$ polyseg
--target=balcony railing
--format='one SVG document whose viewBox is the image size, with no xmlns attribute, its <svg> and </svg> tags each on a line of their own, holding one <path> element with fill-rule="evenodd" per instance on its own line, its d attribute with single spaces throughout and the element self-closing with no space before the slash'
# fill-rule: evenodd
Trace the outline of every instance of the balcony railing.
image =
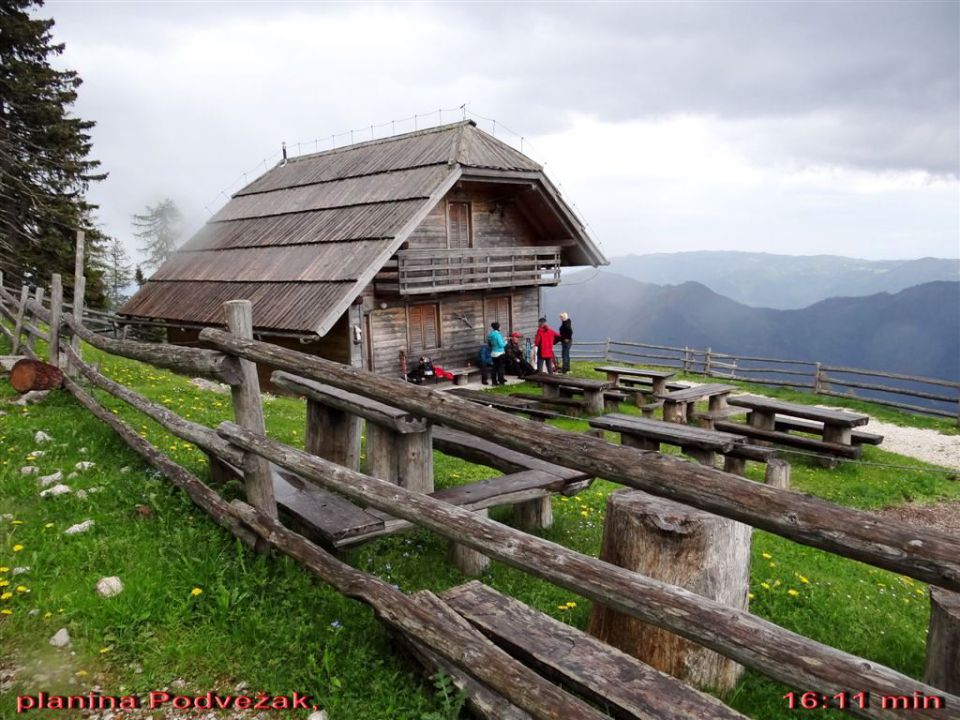
<svg viewBox="0 0 960 720">
<path fill-rule="evenodd" d="M 463 290 L 558 284 L 560 279 L 560 246 L 540 247 L 478 248 L 448 250 L 401 250 L 377 275 L 375 283 L 378 291 L 398 293 L 402 295 L 425 294 Z"/>
</svg>

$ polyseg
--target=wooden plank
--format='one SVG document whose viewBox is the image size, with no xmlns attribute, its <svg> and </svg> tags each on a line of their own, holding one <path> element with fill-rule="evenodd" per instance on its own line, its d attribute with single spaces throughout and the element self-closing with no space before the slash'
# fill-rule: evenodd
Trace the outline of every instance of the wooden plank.
<svg viewBox="0 0 960 720">
<path fill-rule="evenodd" d="M 754 395 L 743 395 L 730 398 L 729 404 L 770 413 L 775 413 L 851 427 L 863 426 L 869 422 L 868 415 L 839 410 L 835 410 L 788 402 Z"/>
<path fill-rule="evenodd" d="M 811 421 L 779 415 L 775 417 L 775 424 L 774 429 L 778 431 L 785 432 L 796 431 L 821 435 L 823 434 L 823 422 Z M 854 430 L 851 435 L 852 443 L 880 445 L 884 438 L 882 435 L 858 430 Z"/>
<path fill-rule="evenodd" d="M 735 386 L 720 384 L 705 384 L 703 385 L 687 388 L 670 392 L 662 396 L 663 399 L 674 402 L 691 402 L 719 395 L 727 394 L 737 389 Z"/>
<path fill-rule="evenodd" d="M 19 352 L 25 317 L 26 308 L 29 292 L 28 286 L 22 285 L 18 304 L 13 334 L 11 355 L 17 355 Z"/>
<path fill-rule="evenodd" d="M 714 424 L 717 430 L 727 432 L 736 433 L 761 440 L 835 456 L 853 459 L 860 458 L 862 448 L 858 445 L 850 445 L 827 442 L 811 438 L 735 423 L 723 421 L 719 421 Z"/>
<path fill-rule="evenodd" d="M 526 470 L 539 470 L 562 478 L 569 481 L 590 479 L 590 474 L 554 464 L 508 448 L 462 431 L 442 426 L 435 426 L 433 434 L 434 448 L 446 454 L 487 466 L 509 473 L 514 473 Z"/>
<path fill-rule="evenodd" d="M 470 505 L 479 507 L 481 503 L 486 503 L 499 497 L 532 489 L 542 490 L 546 493 L 558 493 L 569 484 L 570 480 L 542 470 L 527 470 L 445 489 L 432 493 L 430 497 L 455 505 L 465 506 Z"/>
<path fill-rule="evenodd" d="M 567 407 L 575 407 L 583 409 L 586 401 L 569 397 L 550 397 L 529 393 L 510 393 L 510 397 L 517 398 L 523 400 L 531 400 L 543 404 Z"/>
<path fill-rule="evenodd" d="M 562 376 L 536 373 L 526 377 L 527 381 L 543 385 L 564 386 L 578 388 L 582 390 L 597 391 L 602 391 L 607 390 L 611 387 L 612 383 L 605 380 L 596 380 L 571 377 L 567 375 Z"/>
<path fill-rule="evenodd" d="M 55 272 L 52 276 L 50 300 L 49 323 L 49 362 L 56 367 L 60 367 L 60 354 L 59 349 L 60 327 L 62 316 L 63 288 L 61 275 Z"/>
<path fill-rule="evenodd" d="M 401 434 L 424 432 L 429 425 L 426 421 L 404 410 L 352 393 L 313 381 L 282 371 L 275 371 L 271 376 L 271 383 L 297 394 L 302 395 L 315 401 L 356 415 L 376 424 Z"/>
<path fill-rule="evenodd" d="M 444 591 L 440 596 L 447 604 L 508 652 L 559 683 L 596 702 L 614 717 L 650 720 L 731 719 L 745 717 L 712 696 L 698 691 L 678 680 L 568 625 L 550 617 L 477 581 L 473 581 Z"/>
<path fill-rule="evenodd" d="M 628 415 L 613 413 L 603 417 L 589 420 L 589 426 L 606 430 L 634 435 L 657 441 L 675 445 L 727 453 L 736 445 L 746 443 L 745 436 L 730 433 L 706 430 L 701 428 Z"/>
<path fill-rule="evenodd" d="M 639 377 L 663 379 L 667 379 L 676 375 L 678 371 L 648 369 L 618 366 L 602 366 L 600 367 L 595 367 L 594 370 L 600 372 Z"/>
<path fill-rule="evenodd" d="M 600 477 L 735 519 L 793 540 L 950 589 L 960 590 L 960 538 L 927 528 L 886 523 L 873 514 L 796 493 L 779 490 L 657 453 L 643 453 L 596 438 L 529 421 L 443 393 L 384 378 L 351 367 L 259 341 L 238 339 L 221 330 L 208 328 L 200 332 L 200 341 L 211 347 L 286 370 L 409 410 L 447 428 L 463 431 L 472 440 L 482 438 L 526 456 L 546 457 L 593 477 Z"/>
</svg>

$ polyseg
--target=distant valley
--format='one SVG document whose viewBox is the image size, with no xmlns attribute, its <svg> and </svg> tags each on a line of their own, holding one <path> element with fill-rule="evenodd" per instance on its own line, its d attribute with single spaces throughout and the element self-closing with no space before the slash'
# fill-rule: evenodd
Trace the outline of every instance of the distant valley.
<svg viewBox="0 0 960 720">
<path fill-rule="evenodd" d="M 612 258 L 610 266 L 601 270 L 642 282 L 664 285 L 698 282 L 720 295 L 748 306 L 781 309 L 800 309 L 829 298 L 867 296 L 885 292 L 894 293 L 914 286 L 937 281 L 960 281 L 960 259 L 925 258 L 910 260 L 875 261 L 837 256 L 795 256 L 765 253 L 729 252 L 682 252 L 624 256 Z"/>
<path fill-rule="evenodd" d="M 803 308 L 786 310 L 750 306 L 726 297 L 698 282 L 683 282 L 674 286 L 645 283 L 611 272 L 588 270 L 569 275 L 561 286 L 544 290 L 545 310 L 552 321 L 564 310 L 572 315 L 576 339 L 583 341 L 609 338 L 699 348 L 711 347 L 716 351 L 818 361 L 960 380 L 960 282 L 935 281 L 891 293 L 885 292 L 859 297 L 832 297 Z"/>
</svg>

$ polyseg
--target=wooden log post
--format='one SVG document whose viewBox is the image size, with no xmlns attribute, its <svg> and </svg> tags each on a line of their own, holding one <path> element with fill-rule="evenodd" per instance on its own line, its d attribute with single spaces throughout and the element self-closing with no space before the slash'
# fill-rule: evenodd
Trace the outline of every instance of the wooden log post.
<svg viewBox="0 0 960 720">
<path fill-rule="evenodd" d="M 450 561 L 465 575 L 469 577 L 478 577 L 489 567 L 490 561 L 489 557 L 469 547 L 450 540 L 449 545 L 449 553 Z M 475 514 L 483 518 L 488 518 L 488 509 L 475 510 Z"/>
<path fill-rule="evenodd" d="M 741 457 L 737 457 L 729 455 L 725 455 L 724 458 L 723 471 L 743 477 L 745 474 L 746 460 Z"/>
<path fill-rule="evenodd" d="M 360 459 L 362 420 L 359 416 L 324 404 L 312 399 L 307 399 L 307 412 L 305 442 L 306 451 L 356 471 L 360 469 Z"/>
<path fill-rule="evenodd" d="M 74 287 L 73 304 L 71 312 L 76 319 L 78 324 L 83 325 L 85 286 L 84 266 L 85 262 L 85 233 L 77 230 L 74 275 Z M 80 339 L 75 333 L 71 339 L 71 346 L 79 355 L 80 345 Z M 76 372 L 68 361 L 67 374 L 72 377 Z"/>
<path fill-rule="evenodd" d="M 432 430 L 429 423 L 423 431 L 400 433 L 390 428 L 367 421 L 367 459 L 368 471 L 370 475 L 417 492 L 430 494 L 434 489 L 433 466 Z"/>
<path fill-rule="evenodd" d="M 691 591 L 739 610 L 746 610 L 748 598 L 751 534 L 749 526 L 641 492 L 625 489 L 612 493 L 608 499 L 601 553 L 602 560 Z M 656 668 L 697 687 L 725 691 L 735 686 L 743 670 L 742 665 L 679 636 L 599 604 L 594 604 L 587 627 L 590 634 Z"/>
<path fill-rule="evenodd" d="M 712 350 L 710 346 L 706 348 L 704 363 L 704 374 L 708 376 L 712 375 Z"/>
<path fill-rule="evenodd" d="M 764 480 L 765 484 L 781 489 L 789 489 L 791 484 L 790 465 L 787 461 L 777 458 L 769 458 L 766 463 Z"/>
<path fill-rule="evenodd" d="M 953 694 L 960 694 L 960 594 L 931 585 L 929 589 L 931 609 L 927 640 L 924 682 Z"/>
<path fill-rule="evenodd" d="M 553 526 L 553 517 L 551 495 L 514 504 L 513 508 L 514 524 L 520 529 L 527 531 L 538 529 L 546 529 Z"/>
<path fill-rule="evenodd" d="M 62 314 L 63 288 L 61 275 L 55 272 L 52 276 L 50 299 L 49 342 L 49 363 L 55 367 L 60 367 L 59 339 L 60 335 L 60 326 Z"/>
<path fill-rule="evenodd" d="M 255 363 L 245 360 L 240 360 L 241 383 L 231 387 L 232 400 L 237 424 L 254 433 L 265 435 L 265 427 L 259 381 Z M 248 453 L 244 463 L 244 478 L 247 501 L 256 509 L 272 518 L 277 518 L 277 509 L 269 462 L 260 456 Z M 252 303 L 248 300 L 233 300 L 223 304 L 227 325 L 232 334 L 245 339 L 253 339 Z"/>
<path fill-rule="evenodd" d="M 21 288 L 19 303 L 16 316 L 13 334 L 11 355 L 18 355 L 20 348 L 21 336 L 23 332 L 23 328 L 27 301 L 30 289 L 24 284 Z"/>
</svg>

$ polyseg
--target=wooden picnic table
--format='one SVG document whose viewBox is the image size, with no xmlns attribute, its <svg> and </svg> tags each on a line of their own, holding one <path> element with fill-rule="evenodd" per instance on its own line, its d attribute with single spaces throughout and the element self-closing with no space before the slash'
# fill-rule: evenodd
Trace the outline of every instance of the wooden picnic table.
<svg viewBox="0 0 960 720">
<path fill-rule="evenodd" d="M 709 412 L 700 415 L 711 424 L 713 420 L 730 414 L 727 402 L 729 396 L 732 391 L 737 390 L 735 386 L 716 383 L 695 386 L 666 393 L 660 396 L 664 403 L 663 417 L 665 421 L 679 423 L 689 422 L 693 420 L 695 403 L 705 399 L 709 399 Z"/>
<path fill-rule="evenodd" d="M 811 432 L 819 432 L 824 443 L 848 446 L 852 445 L 853 428 L 868 424 L 869 415 L 840 410 L 835 410 L 782 401 L 760 396 L 744 395 L 731 399 L 730 404 L 749 409 L 747 421 L 751 427 L 766 431 L 776 432 L 777 415 L 816 421 L 822 424 L 822 428 L 809 427 Z"/>
<path fill-rule="evenodd" d="M 789 482 L 789 466 L 784 463 L 775 462 L 776 450 L 750 444 L 746 436 L 624 414 L 615 413 L 599 418 L 590 419 L 590 427 L 619 433 L 623 445 L 640 449 L 659 451 L 662 443 L 680 447 L 683 452 L 702 464 L 713 467 L 717 454 L 724 455 L 724 470 L 742 476 L 745 469 L 745 460 L 752 460 L 768 464 L 768 474 L 786 475 L 788 479 L 777 478 L 775 482 L 782 487 Z"/>
<path fill-rule="evenodd" d="M 571 377 L 567 375 L 562 376 L 538 373 L 527 377 L 528 381 L 542 385 L 544 398 L 562 398 L 562 388 L 572 388 L 582 392 L 584 396 L 584 408 L 589 415 L 601 415 L 604 410 L 604 393 L 613 385 L 608 381 L 595 380 Z"/>
<path fill-rule="evenodd" d="M 632 378 L 646 378 L 651 380 L 651 390 L 654 395 L 662 395 L 667 393 L 667 381 L 676 375 L 678 371 L 664 370 L 652 370 L 640 368 L 613 366 L 594 367 L 595 371 L 605 373 L 609 382 L 616 386 L 620 384 L 621 376 Z"/>
</svg>

